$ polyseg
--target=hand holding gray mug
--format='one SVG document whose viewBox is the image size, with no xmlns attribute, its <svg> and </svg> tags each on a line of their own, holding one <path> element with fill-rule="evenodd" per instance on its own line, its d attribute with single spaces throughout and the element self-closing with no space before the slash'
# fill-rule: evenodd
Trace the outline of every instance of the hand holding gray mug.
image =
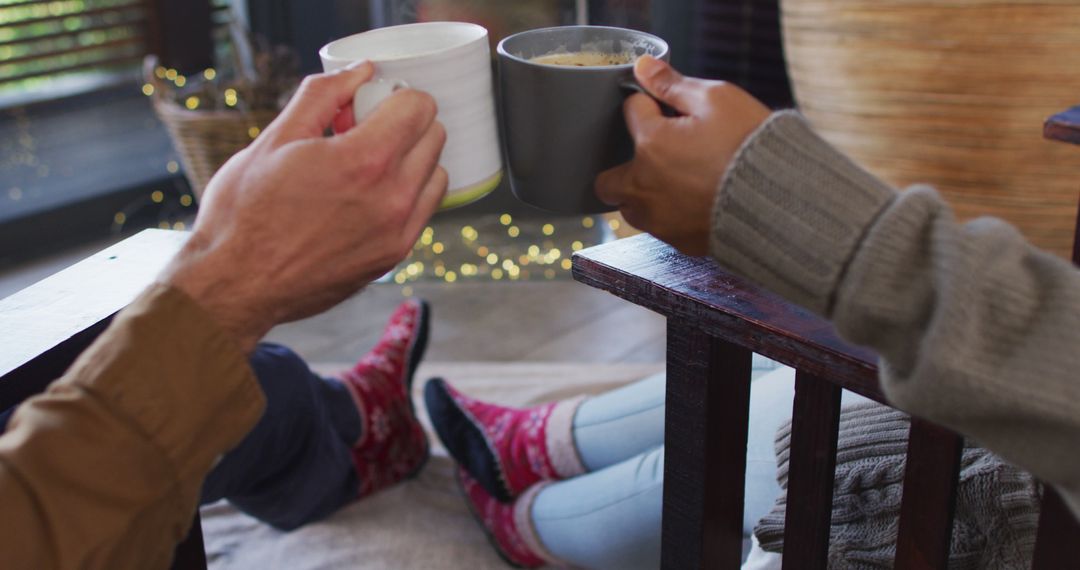
<svg viewBox="0 0 1080 570">
<path fill-rule="evenodd" d="M 669 56 L 667 44 L 660 38 L 643 32 L 617 28 L 586 26 L 567 26 L 526 31 L 506 38 L 498 45 L 500 97 L 504 143 L 513 192 L 523 202 L 552 212 L 585 214 L 611 211 L 615 208 L 601 202 L 594 194 L 594 181 L 599 173 L 632 159 L 634 148 L 623 117 L 623 102 L 628 95 L 639 89 L 633 77 L 633 66 L 638 57 L 647 54 L 665 61 Z"/>
</svg>

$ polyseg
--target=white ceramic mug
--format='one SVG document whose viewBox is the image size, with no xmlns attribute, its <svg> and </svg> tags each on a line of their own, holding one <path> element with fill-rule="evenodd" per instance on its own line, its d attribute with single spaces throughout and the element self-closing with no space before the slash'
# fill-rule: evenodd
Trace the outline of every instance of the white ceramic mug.
<svg viewBox="0 0 1080 570">
<path fill-rule="evenodd" d="M 479 25 L 457 22 L 431 22 L 381 28 L 343 38 L 330 43 L 319 50 L 324 69 L 329 72 L 360 60 L 369 60 L 377 65 L 374 79 L 359 88 L 354 99 L 354 111 L 358 123 L 382 100 L 398 88 L 405 86 L 429 93 L 438 103 L 438 119 L 446 128 L 447 140 L 439 163 L 449 174 L 448 193 L 439 208 L 452 208 L 475 201 L 493 191 L 502 179 L 502 161 L 499 141 L 490 50 L 487 30 Z"/>
</svg>

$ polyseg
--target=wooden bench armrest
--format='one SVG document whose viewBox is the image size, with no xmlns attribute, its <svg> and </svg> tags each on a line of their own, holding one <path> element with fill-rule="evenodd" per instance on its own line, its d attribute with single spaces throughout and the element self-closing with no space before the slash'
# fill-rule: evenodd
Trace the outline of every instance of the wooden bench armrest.
<svg viewBox="0 0 1080 570">
<path fill-rule="evenodd" d="M 685 257 L 668 245 L 648 235 L 643 234 L 579 252 L 573 256 L 573 275 L 576 280 L 615 295 L 668 317 L 690 323 L 713 336 L 719 337 L 784 364 L 817 376 L 823 376 L 844 388 L 880 402 L 885 401 L 877 376 L 877 355 L 872 351 L 846 343 L 837 336 L 831 323 L 741 278 L 726 272 L 710 259 Z"/>
</svg>

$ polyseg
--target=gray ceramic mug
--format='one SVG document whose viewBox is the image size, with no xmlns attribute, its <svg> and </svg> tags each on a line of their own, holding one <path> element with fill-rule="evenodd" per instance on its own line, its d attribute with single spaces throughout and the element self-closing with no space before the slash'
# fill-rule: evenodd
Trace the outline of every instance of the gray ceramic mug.
<svg viewBox="0 0 1080 570">
<path fill-rule="evenodd" d="M 589 51 L 630 54 L 635 58 L 647 54 L 666 61 L 669 57 L 667 42 L 653 35 L 628 29 L 590 26 L 567 26 L 526 31 L 505 38 L 497 45 L 503 136 L 512 189 L 518 200 L 552 212 L 583 214 L 606 212 L 614 209 L 595 198 L 594 183 L 597 174 L 633 158 L 633 144 L 626 127 L 622 109 L 624 99 L 637 88 L 633 78 L 633 63 L 586 67 L 563 66 L 538 63 L 529 60 L 543 55 Z"/>
</svg>

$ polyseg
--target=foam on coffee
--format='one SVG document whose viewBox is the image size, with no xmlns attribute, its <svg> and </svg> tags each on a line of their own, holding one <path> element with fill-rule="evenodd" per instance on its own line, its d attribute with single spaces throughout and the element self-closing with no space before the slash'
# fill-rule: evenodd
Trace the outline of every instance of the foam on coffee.
<svg viewBox="0 0 1080 570">
<path fill-rule="evenodd" d="M 553 53 L 531 58 L 531 62 L 548 65 L 586 67 L 612 66 L 632 63 L 636 57 L 631 52 L 609 53 L 597 51 L 580 51 L 564 53 Z"/>
</svg>

